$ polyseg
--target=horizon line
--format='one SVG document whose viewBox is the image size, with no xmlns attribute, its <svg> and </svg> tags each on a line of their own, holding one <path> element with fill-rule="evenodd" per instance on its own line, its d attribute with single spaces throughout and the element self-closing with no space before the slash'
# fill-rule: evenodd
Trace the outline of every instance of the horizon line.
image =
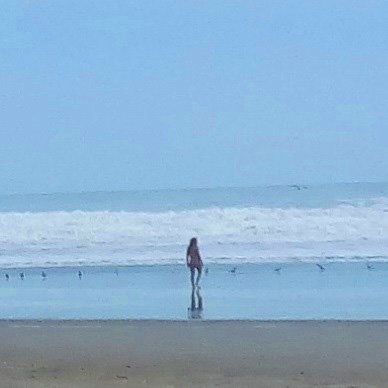
<svg viewBox="0 0 388 388">
<path fill-rule="evenodd" d="M 198 190 L 196 191 L 207 190 L 232 189 L 250 189 L 261 188 L 284 187 L 293 187 L 297 186 L 304 187 L 318 187 L 323 186 L 346 185 L 368 184 L 372 185 L 383 184 L 388 184 L 388 181 L 345 181 L 343 182 L 337 182 L 315 183 L 312 184 L 296 182 L 287 184 L 263 184 L 248 186 L 221 186 L 199 187 L 186 187 L 164 188 L 154 188 L 120 189 L 109 190 L 109 189 L 74 191 L 59 191 L 45 192 L 41 191 L 31 192 L 20 192 L 0 193 L 0 196 L 14 196 L 47 195 L 49 196 L 62 194 L 69 195 L 107 193 L 120 193 L 151 192 L 183 191 Z"/>
</svg>

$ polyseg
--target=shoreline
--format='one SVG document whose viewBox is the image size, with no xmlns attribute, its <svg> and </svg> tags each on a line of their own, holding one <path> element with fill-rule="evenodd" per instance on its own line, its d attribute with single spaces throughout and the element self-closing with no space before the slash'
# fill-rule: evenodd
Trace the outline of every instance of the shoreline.
<svg viewBox="0 0 388 388">
<path fill-rule="evenodd" d="M 388 266 L 375 264 L 373 271 L 361 264 L 332 264 L 322 271 L 316 265 L 282 265 L 280 273 L 275 265 L 240 265 L 233 274 L 229 265 L 209 266 L 210 270 L 201 278 L 201 288 L 193 295 L 187 270 L 177 266 L 142 267 L 106 268 L 55 269 L 42 271 L 7 271 L 0 280 L 0 319 L 57 320 L 128 320 L 160 320 L 183 321 L 200 318 L 212 321 L 268 320 L 279 321 L 308 320 L 381 321 L 388 320 Z"/>
<path fill-rule="evenodd" d="M 95 387 L 107 388 L 124 386 L 161 388 L 182 387 L 240 387 L 289 388 L 327 387 L 334 388 L 385 388 L 388 384 L 388 322 L 310 321 L 226 321 L 138 321 L 134 320 L 106 321 L 4 321 L 0 322 L 0 387 L 41 387 L 45 388 L 58 387 L 84 388 Z"/>
<path fill-rule="evenodd" d="M 36 323 L 54 323 L 59 324 L 88 322 L 89 323 L 123 324 L 134 323 L 188 323 L 193 324 L 197 323 L 212 324 L 227 324 L 250 323 L 265 323 L 290 324 L 335 323 L 364 324 L 388 324 L 388 319 L 308 319 L 151 319 L 137 318 L 119 319 L 41 319 L 0 319 L 0 324 L 15 323 L 23 323 L 23 322 L 31 324 Z"/>
<path fill-rule="evenodd" d="M 273 271 L 273 267 L 283 266 L 292 268 L 293 267 L 310 266 L 314 269 L 317 264 L 322 264 L 329 267 L 336 266 L 344 267 L 363 266 L 368 263 L 380 266 L 386 266 L 388 263 L 388 255 L 379 255 L 355 257 L 352 255 L 336 255 L 328 257 L 297 257 L 299 258 L 285 256 L 276 258 L 271 257 L 265 258 L 261 257 L 255 258 L 250 257 L 246 258 L 239 257 L 235 258 L 219 258 L 215 257 L 207 258 L 204 267 L 215 268 L 235 267 L 248 268 L 256 267 Z M 14 265 L 9 265 L 2 263 L 0 266 L 0 273 L 24 271 L 35 274 L 42 270 L 57 272 L 67 272 L 81 269 L 88 270 L 93 273 L 98 272 L 109 273 L 111 269 L 126 270 L 146 269 L 151 270 L 161 268 L 188 269 L 183 257 L 178 259 L 167 259 L 162 261 L 148 262 L 124 262 L 120 261 L 114 262 L 94 262 L 74 261 L 67 264 L 61 263 L 49 262 L 32 264 L 31 262 Z"/>
</svg>

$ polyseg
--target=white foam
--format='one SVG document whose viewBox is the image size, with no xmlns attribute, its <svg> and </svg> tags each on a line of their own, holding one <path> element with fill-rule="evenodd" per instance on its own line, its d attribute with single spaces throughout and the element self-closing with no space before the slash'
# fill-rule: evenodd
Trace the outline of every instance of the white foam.
<svg viewBox="0 0 388 388">
<path fill-rule="evenodd" d="M 368 206 L 362 203 L 343 205 L 331 208 L 262 208 L 258 207 L 244 208 L 212 208 L 196 210 L 158 213 L 96 211 L 92 212 L 76 211 L 70 212 L 14 213 L 0 213 L 0 266 L 12 266 L 60 265 L 158 264 L 184 262 L 185 245 L 192 236 L 198 236 L 205 259 L 212 262 L 230 262 L 243 261 L 248 262 L 286 260 L 321 260 L 328 257 L 345 260 L 368 257 L 388 257 L 388 199 L 380 198 Z"/>
</svg>

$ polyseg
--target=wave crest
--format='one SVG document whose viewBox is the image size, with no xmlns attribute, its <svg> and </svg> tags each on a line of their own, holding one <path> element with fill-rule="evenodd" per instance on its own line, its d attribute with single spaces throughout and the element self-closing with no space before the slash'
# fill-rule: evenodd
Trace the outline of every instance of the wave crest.
<svg viewBox="0 0 388 388">
<path fill-rule="evenodd" d="M 216 261 L 221 259 L 272 260 L 283 258 L 318 259 L 329 256 L 345 257 L 364 256 L 388 256 L 388 208 L 386 199 L 381 199 L 370 206 L 360 205 L 343 205 L 331 208 L 263 208 L 259 207 L 235 208 L 213 208 L 185 211 L 173 211 L 158 213 L 136 212 L 85 211 L 32 213 L 0 213 L 1 264 L 6 266 L 9 262 L 54 263 L 60 265 L 98 263 L 154 264 L 182 260 L 186 243 L 193 236 L 199 236 L 204 256 L 211 260 Z"/>
</svg>

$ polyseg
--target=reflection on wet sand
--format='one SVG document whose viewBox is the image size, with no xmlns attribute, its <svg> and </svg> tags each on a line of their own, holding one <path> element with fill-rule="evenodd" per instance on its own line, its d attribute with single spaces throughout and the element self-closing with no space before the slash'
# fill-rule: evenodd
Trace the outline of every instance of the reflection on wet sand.
<svg viewBox="0 0 388 388">
<path fill-rule="evenodd" d="M 202 319 L 203 307 L 203 299 L 200 293 L 200 289 L 197 287 L 198 288 L 193 289 L 191 295 L 191 304 L 189 308 L 188 309 L 188 318 L 189 320 L 193 320 Z"/>
</svg>

